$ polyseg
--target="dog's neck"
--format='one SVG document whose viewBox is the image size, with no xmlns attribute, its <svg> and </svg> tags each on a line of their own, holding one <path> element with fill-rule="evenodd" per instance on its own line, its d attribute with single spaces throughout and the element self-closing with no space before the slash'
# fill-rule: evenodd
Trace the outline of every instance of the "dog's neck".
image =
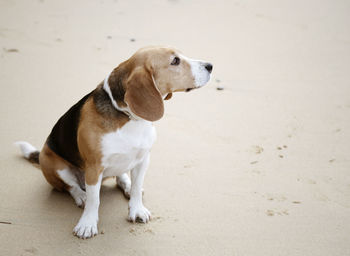
<svg viewBox="0 0 350 256">
<path fill-rule="evenodd" d="M 104 90 L 108 95 L 110 99 L 112 104 L 118 111 L 122 112 L 128 116 L 131 120 L 140 120 L 140 118 L 133 113 L 132 112 L 129 108 L 125 102 L 126 106 L 127 107 L 123 107 L 119 106 L 117 102 L 114 98 L 108 81 L 110 76 L 112 72 L 110 72 L 106 77 L 104 80 L 103 87 Z"/>
</svg>

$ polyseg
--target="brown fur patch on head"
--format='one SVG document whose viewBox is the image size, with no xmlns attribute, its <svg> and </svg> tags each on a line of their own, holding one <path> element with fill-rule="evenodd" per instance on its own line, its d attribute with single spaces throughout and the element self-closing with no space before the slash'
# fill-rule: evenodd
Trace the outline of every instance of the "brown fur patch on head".
<svg viewBox="0 0 350 256">
<path fill-rule="evenodd" d="M 141 49 L 133 55 L 131 59 L 134 59 L 135 62 L 139 64 L 142 63 L 149 70 L 151 70 L 156 85 L 162 96 L 178 91 L 184 91 L 189 88 L 195 88 L 195 82 L 190 65 L 184 57 L 183 59 L 181 54 L 178 50 L 168 47 L 147 47 Z M 177 65 L 171 65 L 172 61 L 176 57 L 180 59 L 180 63 Z M 168 99 L 172 98 L 169 95 Z"/>
</svg>

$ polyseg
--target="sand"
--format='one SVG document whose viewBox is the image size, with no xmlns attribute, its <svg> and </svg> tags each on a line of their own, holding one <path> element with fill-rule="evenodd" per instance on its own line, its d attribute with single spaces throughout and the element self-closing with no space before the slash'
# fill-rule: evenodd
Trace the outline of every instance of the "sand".
<svg viewBox="0 0 350 256">
<path fill-rule="evenodd" d="M 350 71 L 350 5 L 348 1 L 187 1 L 183 0 L 161 1 L 46 1 L 13 1 L 0 1 L 0 119 L 1 139 L 0 158 L 0 255 L 294 255 L 313 255 L 338 256 L 350 255 Z M 164 118 L 156 123 L 158 138 L 152 150 L 152 159 L 145 181 L 144 205 L 153 213 L 153 220 L 147 225 L 127 223 L 127 201 L 111 179 L 102 185 L 99 228 L 100 234 L 92 239 L 82 241 L 71 234 L 82 212 L 68 195 L 54 191 L 44 179 L 40 171 L 22 159 L 12 142 L 25 139 L 40 149 L 56 120 L 71 106 L 97 85 L 107 73 L 139 48 L 148 45 L 172 45 L 182 50 L 186 55 L 211 61 L 215 65 L 212 79 L 206 87 L 189 93 L 177 93 L 167 104 Z"/>
</svg>

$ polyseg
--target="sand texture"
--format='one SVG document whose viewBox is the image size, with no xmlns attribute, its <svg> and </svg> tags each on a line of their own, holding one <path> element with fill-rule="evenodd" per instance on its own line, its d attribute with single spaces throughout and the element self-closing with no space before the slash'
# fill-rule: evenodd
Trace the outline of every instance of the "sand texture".
<svg viewBox="0 0 350 256">
<path fill-rule="evenodd" d="M 173 255 L 296 256 L 350 256 L 350 1 L 287 1 L 233 1 L 179 0 L 121 1 L 103 0 L 97 1 L 1 0 L 0 5 L 0 220 L 0 255 Z M 39 170 L 21 158 L 13 142 L 25 139 L 40 149 L 54 124 L 66 110 L 94 88 L 116 66 L 140 48 L 149 45 L 173 45 L 190 57 L 207 60 L 215 64 L 212 79 L 204 88 L 187 93 L 177 93 L 165 106 L 165 117 L 156 123 L 158 138 L 152 150 L 151 162 L 145 181 L 144 205 L 153 213 L 153 220 L 147 225 L 127 223 L 127 201 L 111 179 L 102 184 L 99 235 L 92 239 L 82 241 L 71 234 L 82 212 L 68 195 L 52 190 Z"/>
</svg>

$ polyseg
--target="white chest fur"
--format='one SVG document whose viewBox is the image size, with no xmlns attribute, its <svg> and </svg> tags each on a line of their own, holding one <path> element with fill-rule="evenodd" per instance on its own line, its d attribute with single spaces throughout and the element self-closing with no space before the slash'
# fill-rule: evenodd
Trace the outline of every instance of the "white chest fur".
<svg viewBox="0 0 350 256">
<path fill-rule="evenodd" d="M 145 156 L 147 155 L 153 144 L 156 138 L 156 132 L 152 123 L 144 120 L 130 120 L 121 128 L 114 132 L 106 134 L 102 137 L 102 164 L 105 169 L 103 173 L 103 177 L 117 176 L 134 168 L 138 164 L 143 161 Z"/>
</svg>

